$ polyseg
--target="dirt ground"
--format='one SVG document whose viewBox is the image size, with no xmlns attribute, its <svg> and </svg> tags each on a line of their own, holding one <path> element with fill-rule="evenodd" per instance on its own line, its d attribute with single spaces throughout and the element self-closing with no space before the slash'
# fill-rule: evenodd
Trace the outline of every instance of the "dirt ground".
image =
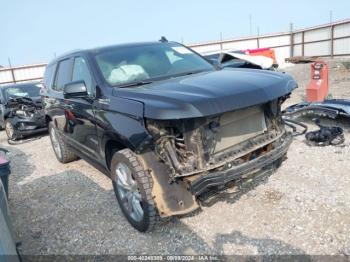
<svg viewBox="0 0 350 262">
<path fill-rule="evenodd" d="M 148 234 L 139 233 L 131 227 L 123 216 L 115 198 L 111 183 L 109 179 L 82 160 L 64 165 L 59 163 L 56 159 L 47 136 L 31 142 L 14 146 L 7 145 L 5 132 L 0 133 L 0 146 L 10 150 L 12 173 L 10 180 L 10 204 L 17 241 L 22 241 L 21 254 L 218 254 L 256 255 L 267 254 L 289 254 L 318 255 L 333 254 L 350 255 L 350 160 L 350 147 L 349 120 L 342 120 L 339 124 L 346 128 L 346 140 L 344 145 L 339 147 L 310 147 L 305 144 L 304 137 L 296 137 L 288 153 L 288 158 L 277 171 L 265 179 L 253 185 L 244 187 L 236 194 L 223 194 L 216 202 L 189 216 L 171 219 Z M 331 61 L 331 92 L 334 97 L 350 97 L 350 72 L 340 66 L 340 61 Z M 303 99 L 308 78 L 310 65 L 297 65 L 286 70 L 295 76 L 299 82 L 299 88 L 293 95 L 289 103 L 297 102 Z"/>
</svg>

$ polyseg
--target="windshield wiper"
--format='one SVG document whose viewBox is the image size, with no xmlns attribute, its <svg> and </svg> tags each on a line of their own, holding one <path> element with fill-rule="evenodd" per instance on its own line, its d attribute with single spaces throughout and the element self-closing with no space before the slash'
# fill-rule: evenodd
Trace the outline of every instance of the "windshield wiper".
<svg viewBox="0 0 350 262">
<path fill-rule="evenodd" d="M 178 77 L 179 77 L 183 76 L 196 74 L 201 73 L 206 71 L 208 70 L 194 70 L 196 71 L 192 71 L 184 72 L 168 76 L 171 78 Z"/>
<path fill-rule="evenodd" d="M 144 85 L 152 83 L 152 81 L 137 81 L 139 82 L 134 82 L 122 85 L 119 85 L 115 87 L 122 88 L 131 87 Z"/>
</svg>

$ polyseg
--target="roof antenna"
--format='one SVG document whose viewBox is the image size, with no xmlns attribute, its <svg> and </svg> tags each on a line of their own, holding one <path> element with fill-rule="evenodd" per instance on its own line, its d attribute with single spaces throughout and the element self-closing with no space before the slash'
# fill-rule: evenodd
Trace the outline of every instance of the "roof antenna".
<svg viewBox="0 0 350 262">
<path fill-rule="evenodd" d="M 168 42 L 168 41 L 165 36 L 162 36 L 160 40 L 158 41 L 163 42 Z"/>
</svg>

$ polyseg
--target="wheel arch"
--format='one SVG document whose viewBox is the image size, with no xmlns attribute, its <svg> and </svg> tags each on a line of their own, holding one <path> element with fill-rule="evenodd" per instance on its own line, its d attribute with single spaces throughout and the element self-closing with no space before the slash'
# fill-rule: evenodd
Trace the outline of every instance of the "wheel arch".
<svg viewBox="0 0 350 262">
<path fill-rule="evenodd" d="M 110 169 L 111 161 L 114 154 L 114 153 L 118 151 L 129 147 L 127 146 L 118 139 L 111 137 L 107 138 L 105 138 L 105 141 L 103 150 L 105 158 L 106 166 L 108 169 L 109 171 Z"/>
<path fill-rule="evenodd" d="M 45 115 L 45 120 L 47 125 L 52 121 L 52 117 L 48 115 Z"/>
<path fill-rule="evenodd" d="M 143 130 L 138 134 L 133 133 L 129 134 L 124 132 L 120 133 L 115 130 L 107 132 L 105 132 L 102 137 L 101 142 L 101 147 L 100 152 L 102 156 L 104 156 L 106 162 L 106 166 L 109 171 L 110 165 L 113 154 L 117 151 L 127 148 L 134 152 L 139 153 L 147 147 L 142 143 L 150 138 Z"/>
</svg>

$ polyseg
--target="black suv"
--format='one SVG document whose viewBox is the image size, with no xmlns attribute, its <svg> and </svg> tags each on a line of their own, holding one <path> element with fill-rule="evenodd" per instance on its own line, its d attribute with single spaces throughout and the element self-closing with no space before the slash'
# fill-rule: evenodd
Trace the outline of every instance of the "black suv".
<svg viewBox="0 0 350 262">
<path fill-rule="evenodd" d="M 56 59 L 47 66 L 45 73 L 43 99 L 52 145 L 57 158 L 63 164 L 81 157 L 111 177 L 117 199 L 123 212 L 130 223 L 140 231 L 150 230 L 159 218 L 188 213 L 198 208 L 201 200 L 205 201 L 205 196 L 232 186 L 235 180 L 249 179 L 279 165 L 284 157 L 291 142 L 291 134 L 285 131 L 280 112 L 281 105 L 297 85 L 293 78 L 285 74 L 275 72 L 246 69 L 216 69 L 205 59 L 190 49 L 177 43 L 164 41 L 120 45 L 73 52 Z"/>
</svg>

